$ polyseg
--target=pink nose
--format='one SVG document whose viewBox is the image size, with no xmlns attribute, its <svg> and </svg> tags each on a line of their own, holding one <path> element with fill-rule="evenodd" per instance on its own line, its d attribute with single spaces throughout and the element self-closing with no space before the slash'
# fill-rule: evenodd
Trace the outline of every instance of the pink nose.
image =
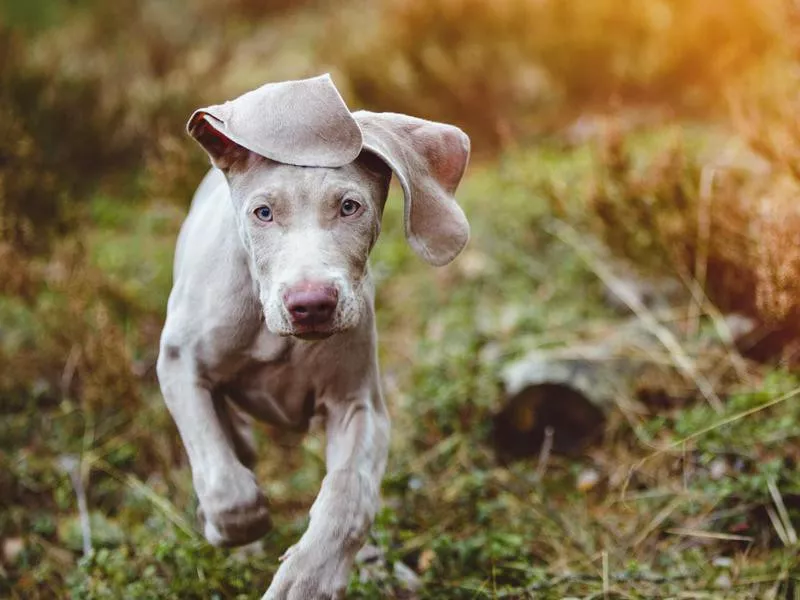
<svg viewBox="0 0 800 600">
<path fill-rule="evenodd" d="M 293 324 L 308 327 L 315 327 L 329 324 L 338 303 L 338 291 L 334 286 L 310 282 L 303 282 L 288 289 L 284 294 L 283 298 L 284 304 L 291 317 Z"/>
</svg>

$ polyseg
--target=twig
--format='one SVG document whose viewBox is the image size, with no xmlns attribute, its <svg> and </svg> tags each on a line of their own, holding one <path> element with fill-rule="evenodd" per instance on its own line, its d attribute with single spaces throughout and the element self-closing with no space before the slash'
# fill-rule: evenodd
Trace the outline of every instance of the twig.
<svg viewBox="0 0 800 600">
<path fill-rule="evenodd" d="M 59 464 L 62 470 L 68 474 L 70 478 L 76 493 L 82 537 L 83 554 L 86 556 L 90 555 L 92 551 L 91 534 L 91 526 L 87 500 L 81 472 L 81 463 L 79 459 L 72 455 L 64 455 L 59 458 Z"/>
<path fill-rule="evenodd" d="M 554 437 L 554 430 L 552 426 L 546 426 L 544 434 L 544 438 L 540 449 L 535 476 L 535 480 L 540 483 L 543 480 L 548 464 L 553 445 Z"/>
<path fill-rule="evenodd" d="M 81 349 L 79 345 L 75 344 L 71 348 L 63 369 L 60 384 L 60 388 L 62 396 L 65 397 L 68 395 L 80 357 Z"/>
</svg>

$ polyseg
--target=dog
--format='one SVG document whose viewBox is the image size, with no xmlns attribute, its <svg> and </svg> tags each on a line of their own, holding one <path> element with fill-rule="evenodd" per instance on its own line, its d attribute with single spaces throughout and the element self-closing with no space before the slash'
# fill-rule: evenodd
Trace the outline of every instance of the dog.
<svg viewBox="0 0 800 600">
<path fill-rule="evenodd" d="M 241 412 L 281 427 L 306 431 L 311 417 L 320 416 L 326 430 L 326 471 L 304 535 L 284 555 L 264 599 L 342 598 L 357 551 L 363 546 L 377 510 L 390 439 L 390 418 L 382 395 L 377 357 L 373 286 L 367 259 L 378 237 L 391 177 L 396 177 L 403 191 L 405 234 L 414 252 L 436 267 L 451 262 L 469 241 L 469 223 L 453 196 L 469 161 L 469 136 L 454 126 L 393 113 L 350 112 L 328 74 L 307 79 L 267 84 L 226 103 L 196 110 L 186 129 L 210 157 L 212 168 L 199 185 L 177 240 L 173 281 L 156 369 L 164 399 L 187 452 L 205 537 L 214 546 L 239 546 L 261 538 L 272 526 L 267 503 L 251 469 L 256 457 Z"/>
</svg>

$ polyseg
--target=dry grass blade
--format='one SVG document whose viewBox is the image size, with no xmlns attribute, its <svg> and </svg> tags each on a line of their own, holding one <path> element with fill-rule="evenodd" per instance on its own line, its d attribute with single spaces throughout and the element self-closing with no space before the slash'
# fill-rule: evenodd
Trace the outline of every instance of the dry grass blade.
<svg viewBox="0 0 800 600">
<path fill-rule="evenodd" d="M 691 529 L 677 528 L 667 529 L 666 532 L 673 535 L 693 537 L 707 539 L 722 540 L 729 541 L 754 542 L 752 537 L 740 535 Z"/>
<path fill-rule="evenodd" d="M 695 384 L 703 396 L 718 413 L 722 413 L 722 402 L 707 379 L 698 373 L 692 361 L 672 332 L 659 323 L 652 311 L 599 260 L 591 248 L 583 242 L 575 229 L 562 221 L 555 221 L 551 226 L 552 233 L 565 243 L 572 247 L 609 289 L 623 301 L 650 332 L 664 345 L 680 372 Z"/>
<path fill-rule="evenodd" d="M 133 475 L 122 473 L 105 460 L 91 454 L 86 459 L 87 463 L 111 476 L 140 494 L 154 505 L 170 521 L 191 539 L 199 540 L 198 534 L 168 499 L 159 495 L 143 482 Z"/>
<path fill-rule="evenodd" d="M 786 546 L 793 546 L 797 545 L 798 540 L 796 531 L 793 525 L 781 494 L 774 479 L 770 479 L 768 482 L 769 491 L 777 510 L 777 515 L 784 535 L 780 536 Z M 776 524 L 772 514 L 769 515 L 774 524 Z"/>
<path fill-rule="evenodd" d="M 711 230 L 711 223 L 710 214 L 713 184 L 716 171 L 712 168 L 707 167 L 702 170 L 701 175 L 698 207 L 697 244 L 697 252 L 695 257 L 694 276 L 691 287 L 695 302 L 690 305 L 690 324 L 692 328 L 692 333 L 696 333 L 699 328 L 699 323 L 702 312 L 702 305 L 696 301 L 697 292 L 704 289 L 707 277 L 709 250 L 709 242 Z"/>
<path fill-rule="evenodd" d="M 766 509 L 767 514 L 774 529 L 780 540 L 783 545 L 788 547 L 790 544 L 788 535 L 783 522 L 776 513 L 773 507 L 769 506 Z"/>
<path fill-rule="evenodd" d="M 666 507 L 659 511 L 646 527 L 640 532 L 631 544 L 634 548 L 642 544 L 650 535 L 654 531 L 676 511 L 687 499 L 682 496 L 678 496 L 668 503 Z"/>
<path fill-rule="evenodd" d="M 731 329 L 718 307 L 711 302 L 705 293 L 703 287 L 696 278 L 686 284 L 694 302 L 693 306 L 699 307 L 711 320 L 718 338 L 725 348 L 730 365 L 734 368 L 740 381 L 748 382 L 751 378 L 744 359 L 736 346 Z"/>
</svg>

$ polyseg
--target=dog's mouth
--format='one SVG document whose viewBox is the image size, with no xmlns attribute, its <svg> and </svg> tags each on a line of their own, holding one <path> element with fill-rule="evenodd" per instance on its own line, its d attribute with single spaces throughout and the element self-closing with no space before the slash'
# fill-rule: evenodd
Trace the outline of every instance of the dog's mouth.
<svg viewBox="0 0 800 600">
<path fill-rule="evenodd" d="M 318 341 L 326 339 L 337 333 L 335 330 L 325 330 L 309 328 L 297 328 L 289 335 L 305 341 Z"/>
<path fill-rule="evenodd" d="M 332 323 L 316 324 L 284 323 L 279 327 L 271 327 L 267 326 L 268 331 L 273 334 L 286 338 L 295 338 L 306 341 L 318 341 L 323 340 L 343 331 L 343 328 L 336 326 Z"/>
<path fill-rule="evenodd" d="M 332 323 L 309 324 L 295 323 L 288 328 L 287 335 L 293 337 L 306 341 L 318 341 L 326 339 L 345 330 L 340 327 L 336 326 Z"/>
</svg>

